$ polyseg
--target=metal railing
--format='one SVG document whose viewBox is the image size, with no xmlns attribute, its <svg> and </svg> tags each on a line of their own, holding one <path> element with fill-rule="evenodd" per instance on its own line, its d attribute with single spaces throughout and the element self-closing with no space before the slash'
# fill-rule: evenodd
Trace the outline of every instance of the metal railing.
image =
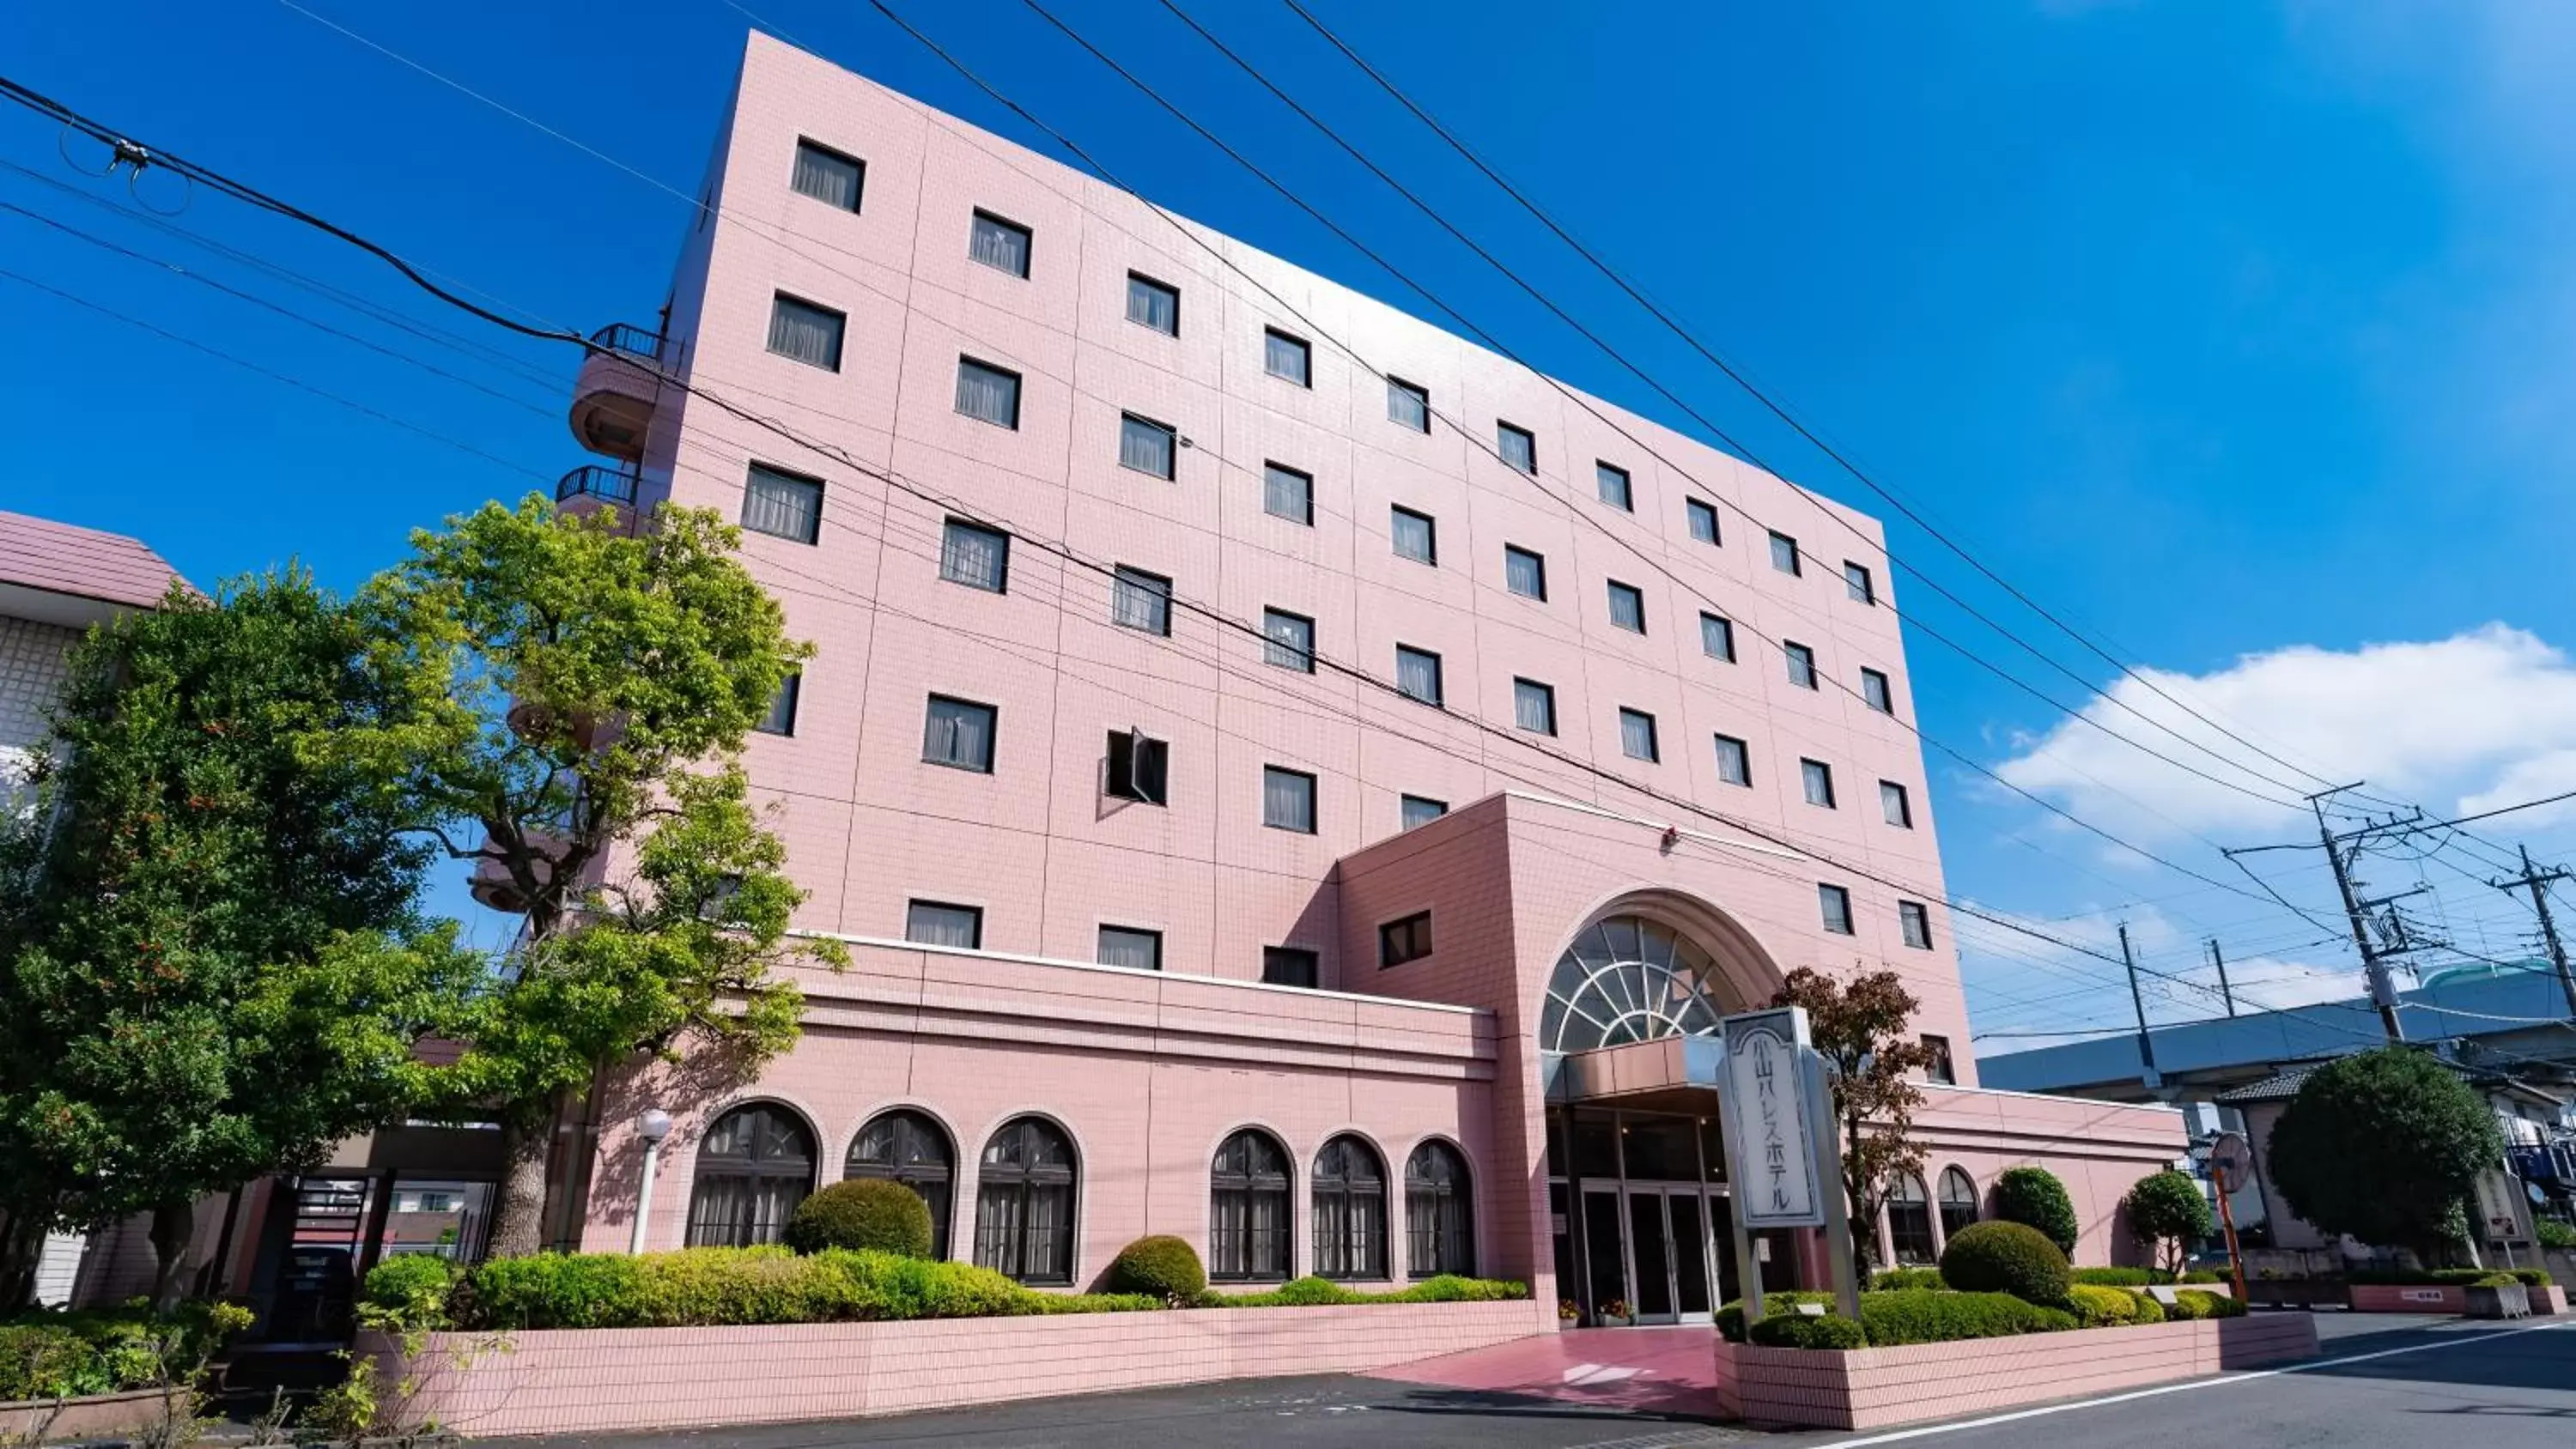
<svg viewBox="0 0 2576 1449">
<path fill-rule="evenodd" d="M 666 337 L 633 324 L 613 323 L 597 329 L 589 339 L 595 346 L 627 354 L 647 362 L 659 362 L 670 344 Z"/>
<path fill-rule="evenodd" d="M 632 506 L 637 498 L 638 478 L 605 465 L 586 465 L 571 470 L 558 481 L 555 492 L 556 501 L 563 502 L 576 497 L 591 497 L 618 504 Z"/>
</svg>

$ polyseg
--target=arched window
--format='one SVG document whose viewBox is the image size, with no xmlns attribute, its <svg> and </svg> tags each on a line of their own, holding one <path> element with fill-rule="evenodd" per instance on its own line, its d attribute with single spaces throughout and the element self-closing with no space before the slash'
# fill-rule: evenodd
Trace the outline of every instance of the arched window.
<svg viewBox="0 0 2576 1449">
<path fill-rule="evenodd" d="M 1979 1220 L 1979 1197 L 1973 1182 L 1963 1170 L 1954 1166 L 1944 1170 L 1939 1180 L 1939 1211 L 1944 1241 Z"/>
<path fill-rule="evenodd" d="M 1888 1199 L 1887 1210 L 1896 1261 L 1901 1265 L 1920 1265 L 1932 1263 L 1937 1259 L 1931 1224 L 1929 1196 L 1919 1176 L 1907 1174 L 1895 1180 Z"/>
<path fill-rule="evenodd" d="M 881 1178 L 899 1182 L 912 1189 L 928 1205 L 932 1227 L 932 1257 L 939 1260 L 948 1258 L 954 1153 L 946 1133 L 926 1115 L 913 1110 L 893 1110 L 870 1119 L 853 1142 L 845 1159 L 844 1178 Z"/>
<path fill-rule="evenodd" d="M 777 1242 L 790 1213 L 813 1190 L 815 1153 L 812 1135 L 795 1114 L 777 1105 L 755 1104 L 729 1111 L 711 1125 L 698 1150 L 686 1242 L 691 1246 L 745 1246 Z"/>
<path fill-rule="evenodd" d="M 1415 1279 L 1440 1274 L 1472 1275 L 1475 1270 L 1472 1195 L 1468 1170 L 1461 1152 L 1446 1142 L 1431 1139 L 1418 1146 L 1407 1161 L 1405 1174 L 1409 1272 Z"/>
<path fill-rule="evenodd" d="M 1074 1199 L 1077 1165 L 1070 1142 L 1059 1128 L 1038 1117 L 1021 1117 L 1004 1124 L 987 1143 L 981 1158 L 974 1261 L 1029 1284 L 1065 1284 L 1072 1280 L 1074 1249 Z"/>
<path fill-rule="evenodd" d="M 1609 917 L 1581 931 L 1552 970 L 1539 1033 L 1542 1051 L 1572 1052 L 1675 1035 L 1714 1033 L 1722 1010 L 1707 988 L 1717 971 L 1714 962 L 1695 945 L 1659 923 L 1633 914 Z"/>
<path fill-rule="evenodd" d="M 1269 1282 L 1284 1281 L 1291 1275 L 1291 1208 L 1288 1160 L 1285 1150 L 1272 1136 L 1255 1128 L 1232 1133 L 1219 1147 L 1212 1165 L 1208 1275 L 1212 1280 Z"/>
<path fill-rule="evenodd" d="M 1388 1277 L 1386 1234 L 1387 1211 L 1385 1173 L 1377 1152 L 1361 1139 L 1344 1135 L 1327 1142 L 1315 1161 L 1312 1179 L 1314 1269 L 1318 1276 L 1340 1280 L 1373 1280 Z"/>
</svg>

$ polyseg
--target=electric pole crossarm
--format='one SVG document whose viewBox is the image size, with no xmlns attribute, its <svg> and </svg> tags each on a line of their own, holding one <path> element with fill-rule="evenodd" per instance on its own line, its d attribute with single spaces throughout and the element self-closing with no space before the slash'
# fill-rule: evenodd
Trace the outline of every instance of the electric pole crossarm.
<svg viewBox="0 0 2576 1449">
<path fill-rule="evenodd" d="M 2532 865 L 2527 846 L 2518 847 L 2523 867 L 2521 876 L 2490 882 L 2494 887 L 2510 893 L 2518 889 L 2527 889 L 2540 925 L 2545 947 L 2567 1000 L 2571 1017 L 2576 1017 L 2576 971 L 2572 971 L 2566 949 L 2558 933 L 2545 890 L 2550 883 L 2571 878 L 2571 872 L 2566 867 L 2555 867 L 2543 872 Z"/>
</svg>

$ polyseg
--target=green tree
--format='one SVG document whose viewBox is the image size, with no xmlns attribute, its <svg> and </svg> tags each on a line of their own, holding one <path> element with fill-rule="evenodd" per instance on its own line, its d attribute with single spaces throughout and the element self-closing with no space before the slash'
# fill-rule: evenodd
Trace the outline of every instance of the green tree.
<svg viewBox="0 0 2576 1449">
<path fill-rule="evenodd" d="M 2121 1203 L 2131 1233 L 2155 1256 L 2159 1265 L 2179 1276 L 2183 1270 L 2191 1243 L 2209 1236 L 2214 1230 L 2211 1206 L 2196 1178 L 2177 1170 L 2165 1170 L 2137 1181 Z"/>
<path fill-rule="evenodd" d="M 2465 1235 L 2463 1205 L 2472 1197 L 2476 1175 L 2500 1159 L 2504 1144 L 2492 1110 L 2480 1095 L 2429 1053 L 2402 1046 L 2389 1046 L 2337 1059 L 2310 1074 L 2273 1128 L 2266 1157 L 2273 1184 L 2296 1214 L 2327 1234 L 2345 1234 L 2367 1244 L 2410 1249 L 2427 1262 Z"/>
<path fill-rule="evenodd" d="M 315 760 L 301 747 L 317 734 L 379 726 L 402 712 L 410 680 L 357 666 L 366 642 L 359 624 L 299 570 L 242 581 L 210 600 L 176 588 L 160 607 L 100 626 L 72 651 L 54 739 L 37 759 L 34 798 L 0 820 L 0 1198 L 11 1227 L 0 1247 L 0 1305 L 23 1301 L 42 1232 L 53 1226 L 94 1227 L 135 1212 L 152 1212 L 160 1301 L 176 1298 L 196 1199 L 263 1173 L 316 1168 L 334 1142 L 402 1115 L 430 1088 L 413 1043 L 454 1017 L 473 985 L 478 965 L 414 912 L 427 855 L 396 838 L 401 818 L 366 772 Z"/>
<path fill-rule="evenodd" d="M 2034 1166 L 2012 1167 L 1999 1176 L 1995 1193 L 1997 1218 L 2023 1224 L 2041 1231 L 2065 1253 L 2071 1256 L 2078 1241 L 2080 1225 L 2070 1197 L 2062 1181 L 2046 1169 Z"/>
<path fill-rule="evenodd" d="M 734 756 L 809 647 L 788 640 L 780 607 L 734 558 L 740 535 L 710 512 L 665 508 L 638 534 L 606 512 L 582 518 L 533 497 L 515 509 L 493 504 L 415 539 L 415 556 L 371 583 L 357 603 L 377 636 L 377 665 L 389 679 L 426 680 L 402 721 L 334 736 L 327 752 L 375 778 L 446 855 L 499 878 L 526 922 L 461 1032 L 466 1048 L 444 1078 L 456 1109 L 499 1113 L 509 1166 L 494 1209 L 493 1251 L 510 1255 L 538 1250 L 553 1129 L 578 1098 L 647 1055 L 682 1056 L 703 1071 L 744 1075 L 795 1040 L 803 1000 L 779 969 L 800 960 L 838 966 L 846 957 L 835 943 L 789 938 L 789 918 L 802 896 L 783 873 L 784 849 L 754 808 Z"/>
<path fill-rule="evenodd" d="M 1922 1173 L 1925 1155 L 1911 1139 L 1912 1113 L 1924 1100 L 1910 1075 L 1931 1065 L 1933 1055 L 1910 1030 L 1920 1004 L 1893 970 L 1859 974 L 1847 982 L 1803 966 L 1789 973 L 1772 1005 L 1805 1007 L 1813 1046 L 1825 1060 L 1842 1141 L 1842 1173 L 1856 1249 L 1864 1266 L 1876 1257 L 1876 1225 L 1895 1181 Z"/>
</svg>

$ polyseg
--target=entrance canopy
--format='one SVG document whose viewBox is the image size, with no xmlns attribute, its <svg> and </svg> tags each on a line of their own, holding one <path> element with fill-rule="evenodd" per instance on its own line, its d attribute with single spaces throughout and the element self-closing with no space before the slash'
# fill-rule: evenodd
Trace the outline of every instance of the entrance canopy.
<svg viewBox="0 0 2576 1449">
<path fill-rule="evenodd" d="M 1545 1097 L 1552 1104 L 1595 1103 L 1633 1109 L 1705 1116 L 1714 1114 L 1718 1103 L 1721 1043 L 1714 1035 L 1677 1035 L 1542 1058 Z"/>
</svg>

